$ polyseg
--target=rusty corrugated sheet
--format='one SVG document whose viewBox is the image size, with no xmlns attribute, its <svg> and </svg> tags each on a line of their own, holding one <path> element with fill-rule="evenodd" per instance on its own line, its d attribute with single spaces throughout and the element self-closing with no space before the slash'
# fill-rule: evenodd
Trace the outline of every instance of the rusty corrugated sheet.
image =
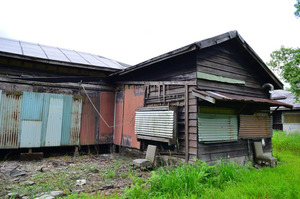
<svg viewBox="0 0 300 199">
<path fill-rule="evenodd" d="M 239 95 L 235 95 L 226 93 L 209 91 L 202 91 L 195 89 L 193 89 L 193 92 L 197 93 L 206 97 L 207 96 L 212 98 L 216 100 L 227 101 L 242 101 L 246 102 L 259 103 L 266 104 L 270 106 L 284 106 L 290 108 L 291 108 L 294 106 L 292 105 L 274 100 L 267 99 L 261 98 L 252 97 Z"/>
<path fill-rule="evenodd" d="M 114 144 L 117 145 L 121 145 L 122 138 L 123 126 L 124 125 L 119 125 L 123 123 L 124 104 L 124 91 L 122 90 L 120 91 L 116 91 L 116 102 L 115 121 L 116 127 L 115 125 L 114 132 Z"/>
<path fill-rule="evenodd" d="M 114 119 L 114 94 L 113 92 L 109 92 L 101 91 L 100 94 L 100 113 L 106 122 L 107 122 L 108 126 L 106 125 L 104 121 L 100 118 L 99 125 L 99 143 L 104 144 L 108 144 L 113 143 L 113 136 L 112 138 Z"/>
<path fill-rule="evenodd" d="M 137 107 L 143 107 L 144 105 L 144 87 L 142 86 L 125 86 L 124 101 L 124 116 L 123 123 L 126 125 L 123 125 L 122 144 L 124 146 L 126 146 L 140 149 L 140 142 L 137 141 L 137 136 L 135 133 L 134 125 L 135 123 L 134 116 L 135 118 L 135 113 L 137 109 Z M 125 124 L 125 123 L 129 123 L 130 124 Z"/>
<path fill-rule="evenodd" d="M 0 94 L 1 95 L 0 102 L 0 148 L 18 148 L 19 144 L 20 120 L 21 116 L 20 112 L 21 112 L 22 99 L 23 93 L 21 92 L 16 92 L 2 91 Z"/>
<path fill-rule="evenodd" d="M 266 114 L 262 114 L 264 115 L 240 115 L 240 122 L 239 133 L 239 137 L 243 138 L 258 137 L 266 137 L 271 136 L 271 129 L 272 131 L 271 122 L 271 117 Z"/>
<path fill-rule="evenodd" d="M 70 135 L 69 144 L 72 145 L 77 145 L 79 144 L 80 128 L 81 121 L 82 103 L 82 98 L 80 97 L 73 97 L 72 104 L 71 120 L 70 129 Z"/>
<path fill-rule="evenodd" d="M 82 105 L 81 121 L 80 140 L 80 145 L 90 145 L 95 144 L 96 139 L 96 135 L 95 134 L 97 126 L 96 125 L 97 121 L 96 123 L 97 114 L 92 105 L 89 101 L 87 97 L 87 96 L 84 95 Z M 97 95 L 91 96 L 90 94 L 90 97 L 92 101 L 95 105 L 97 105 L 98 97 Z"/>
</svg>

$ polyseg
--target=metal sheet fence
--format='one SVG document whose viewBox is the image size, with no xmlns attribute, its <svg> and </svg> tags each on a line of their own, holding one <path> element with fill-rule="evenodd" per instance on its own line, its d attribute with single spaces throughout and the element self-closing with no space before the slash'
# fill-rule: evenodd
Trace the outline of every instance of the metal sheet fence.
<svg viewBox="0 0 300 199">
<path fill-rule="evenodd" d="M 29 148 L 45 146 L 79 145 L 79 138 L 81 118 L 82 100 L 81 98 L 75 98 L 71 95 L 27 92 L 17 92 L 1 91 L 0 89 L 0 149 L 9 148 Z"/>
</svg>

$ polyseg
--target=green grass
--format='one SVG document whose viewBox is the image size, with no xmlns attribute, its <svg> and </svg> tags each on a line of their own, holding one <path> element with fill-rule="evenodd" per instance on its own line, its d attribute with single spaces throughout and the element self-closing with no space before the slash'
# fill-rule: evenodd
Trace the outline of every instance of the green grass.
<svg viewBox="0 0 300 199">
<path fill-rule="evenodd" d="M 197 161 L 192 165 L 188 165 L 184 164 L 175 168 L 168 167 L 166 168 L 160 168 L 152 174 L 152 176 L 147 182 L 141 183 L 137 183 L 130 188 L 126 189 L 123 198 L 300 198 L 300 159 L 299 155 L 300 149 L 300 134 L 288 134 L 278 131 L 274 131 L 273 146 L 275 155 L 279 160 L 278 166 L 274 168 L 264 167 L 260 169 L 254 169 L 252 165 L 238 166 L 237 164 L 224 161 L 217 165 L 209 166 L 203 162 Z"/>
</svg>

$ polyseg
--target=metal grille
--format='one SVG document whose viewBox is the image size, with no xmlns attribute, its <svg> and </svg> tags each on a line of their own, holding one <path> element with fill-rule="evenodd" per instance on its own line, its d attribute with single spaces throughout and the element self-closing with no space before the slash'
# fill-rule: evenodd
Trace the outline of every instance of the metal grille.
<svg viewBox="0 0 300 199">
<path fill-rule="evenodd" d="M 168 142 L 169 144 L 173 144 L 176 142 L 177 134 L 177 111 L 176 107 L 167 107 L 164 106 L 160 107 L 148 107 L 138 108 L 135 118 L 135 131 L 138 139 L 145 139 L 164 142 Z"/>
<path fill-rule="evenodd" d="M 136 112 L 135 125 L 135 133 L 139 135 L 157 136 L 160 137 L 169 138 L 173 138 L 174 115 L 174 111 L 150 111 L 148 112 Z"/>
</svg>

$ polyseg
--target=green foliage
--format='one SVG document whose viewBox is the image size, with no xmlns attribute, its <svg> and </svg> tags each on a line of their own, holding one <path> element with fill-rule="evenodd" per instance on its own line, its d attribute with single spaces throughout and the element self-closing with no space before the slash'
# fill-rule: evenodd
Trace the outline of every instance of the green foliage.
<svg viewBox="0 0 300 199">
<path fill-rule="evenodd" d="M 291 91 L 294 93 L 296 101 L 299 101 L 300 91 L 300 48 L 286 48 L 283 46 L 279 49 L 281 50 L 273 51 L 271 54 L 271 61 L 267 64 L 275 71 L 279 72 L 284 81 L 290 84 L 291 86 Z"/>
<path fill-rule="evenodd" d="M 293 153 L 297 155 L 300 155 L 300 134 L 298 133 L 290 133 L 288 134 L 282 131 L 274 131 L 273 134 L 272 142 L 273 144 L 273 148 L 277 151 L 287 152 L 286 151 Z"/>
<path fill-rule="evenodd" d="M 131 189 L 127 189 L 124 198 L 198 198 L 204 194 L 206 190 L 212 187 L 223 188 L 230 184 L 234 183 L 239 181 L 240 175 L 249 172 L 248 168 L 240 166 L 233 162 L 221 161 L 219 164 L 212 166 L 207 165 L 205 162 L 199 160 L 190 165 L 184 164 L 175 168 L 172 167 L 160 168 L 155 172 L 153 172 L 152 176 L 148 182 L 142 184 L 134 185 Z"/>
<path fill-rule="evenodd" d="M 210 166 L 203 162 L 198 160 L 191 165 L 184 164 L 175 168 L 171 167 L 161 168 L 153 172 L 152 176 L 147 182 L 138 182 L 130 188 L 126 189 L 123 198 L 300 198 L 300 158 L 299 154 L 300 148 L 300 134 L 289 134 L 279 131 L 274 131 L 273 146 L 276 156 L 280 161 L 276 168 L 264 167 L 258 170 L 253 168 L 251 163 L 244 166 L 240 166 L 235 163 L 223 161 L 216 165 Z"/>
<path fill-rule="evenodd" d="M 294 6 L 296 9 L 296 11 L 294 13 L 296 17 L 300 17 L 300 0 L 296 0 L 296 4 L 294 4 Z"/>
</svg>

